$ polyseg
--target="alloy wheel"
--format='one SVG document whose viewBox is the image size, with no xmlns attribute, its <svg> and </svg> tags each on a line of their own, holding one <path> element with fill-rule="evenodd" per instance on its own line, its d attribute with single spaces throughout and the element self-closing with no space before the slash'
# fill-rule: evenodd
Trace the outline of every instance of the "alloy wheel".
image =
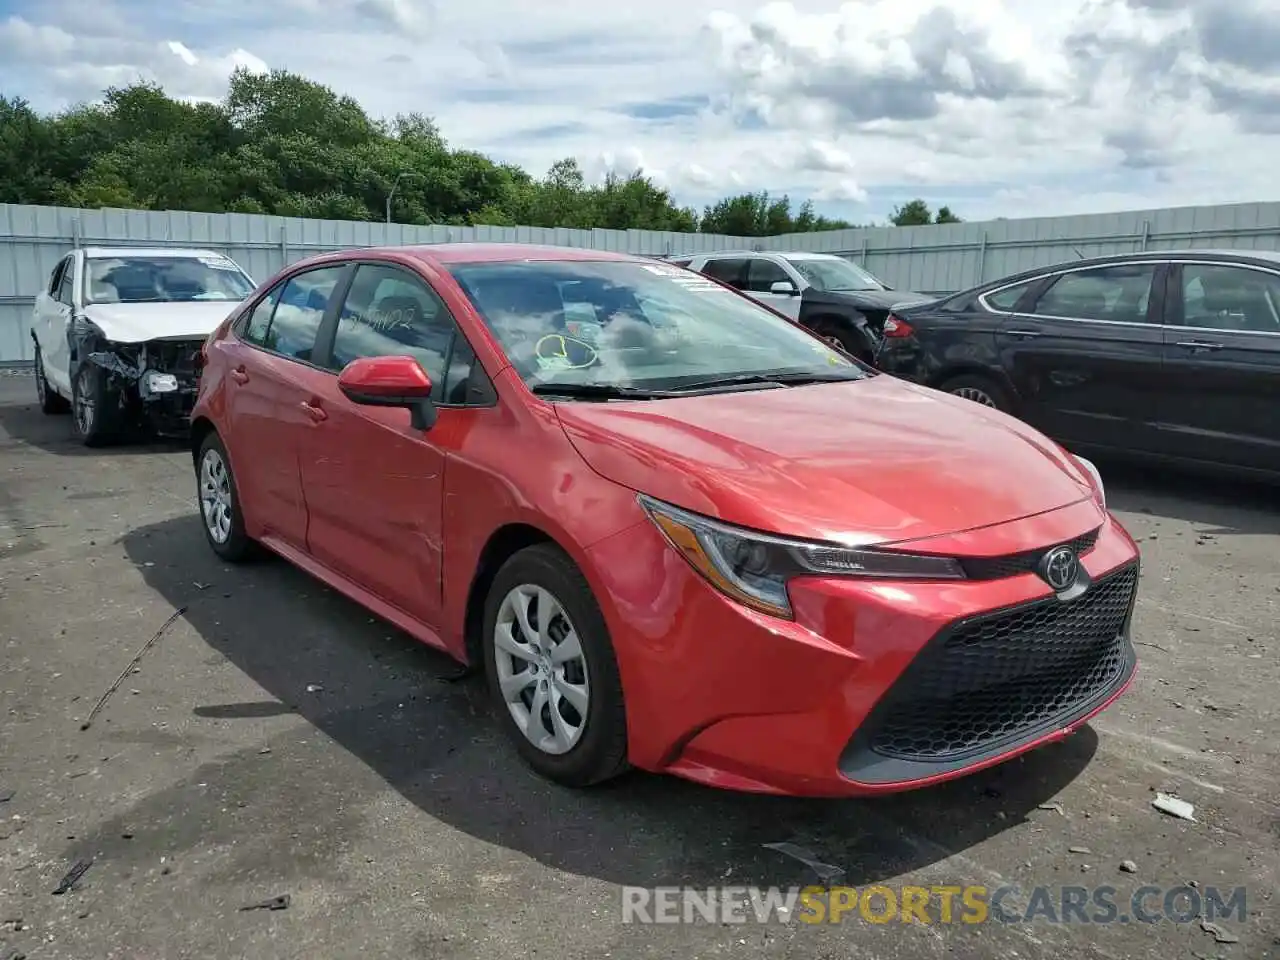
<svg viewBox="0 0 1280 960">
<path fill-rule="evenodd" d="M 503 701 L 520 731 L 538 750 L 555 756 L 569 752 L 579 741 L 586 726 L 591 693 L 581 640 L 563 605 L 548 589 L 532 584 L 522 584 L 509 591 L 498 608 L 493 637 L 498 683 Z"/>
<path fill-rule="evenodd" d="M 987 407 L 996 408 L 997 405 L 989 394 L 979 388 L 971 386 L 958 387 L 953 391 L 953 395 L 965 399 L 975 402 Z"/>
<path fill-rule="evenodd" d="M 216 544 L 226 544 L 232 530 L 232 505 L 230 479 L 224 459 L 217 449 L 207 449 L 202 459 L 200 471 L 200 506 L 207 530 Z"/>
<path fill-rule="evenodd" d="M 84 367 L 77 376 L 74 394 L 74 415 L 77 428 L 82 436 L 89 436 L 93 432 L 98 414 L 94 393 L 94 388 L 89 367 Z"/>
</svg>

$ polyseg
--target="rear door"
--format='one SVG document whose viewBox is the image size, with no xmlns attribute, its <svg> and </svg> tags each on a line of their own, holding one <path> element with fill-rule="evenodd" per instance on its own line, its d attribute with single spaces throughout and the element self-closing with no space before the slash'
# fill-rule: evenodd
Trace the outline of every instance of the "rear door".
<svg viewBox="0 0 1280 960">
<path fill-rule="evenodd" d="M 46 378 L 61 395 L 70 396 L 70 351 L 68 339 L 68 327 L 74 315 L 74 292 L 76 288 L 76 256 L 70 253 L 59 263 L 51 277 L 49 287 L 38 294 L 33 314 L 33 328 L 40 346 Z"/>
<path fill-rule="evenodd" d="M 996 333 L 998 355 L 1023 401 L 1023 416 L 1030 423 L 1061 442 L 1111 447 L 1151 449 L 1156 445 L 1154 420 L 1163 406 L 1169 387 L 1164 374 L 1162 320 L 1165 264 L 1146 260 L 1076 269 L 1049 276 L 1022 300 Z"/>
<path fill-rule="evenodd" d="M 297 273 L 273 286 L 241 319 L 236 330 L 236 342 L 228 345 L 227 416 L 232 426 L 228 433 L 230 451 L 247 510 L 265 527 L 265 532 L 300 550 L 306 550 L 307 508 L 300 476 L 299 453 L 308 435 L 320 425 L 312 400 L 335 375 L 324 366 L 326 358 L 317 353 L 318 337 L 324 319 L 344 294 L 350 271 L 347 265 L 338 263 Z"/>
<path fill-rule="evenodd" d="M 1180 388 L 1169 397 L 1159 421 L 1165 453 L 1219 463 L 1280 472 L 1280 308 L 1280 273 L 1260 267 L 1214 262 L 1174 263 L 1169 284 L 1169 325 L 1165 332 L 1165 365 Z"/>
<path fill-rule="evenodd" d="M 794 320 L 798 320 L 802 301 L 799 286 L 794 278 L 781 266 L 772 260 L 764 257 L 755 257 L 748 261 L 746 293 L 752 298 L 788 316 Z M 774 283 L 785 283 L 790 284 L 794 292 L 790 294 L 774 294 L 771 289 Z"/>
</svg>

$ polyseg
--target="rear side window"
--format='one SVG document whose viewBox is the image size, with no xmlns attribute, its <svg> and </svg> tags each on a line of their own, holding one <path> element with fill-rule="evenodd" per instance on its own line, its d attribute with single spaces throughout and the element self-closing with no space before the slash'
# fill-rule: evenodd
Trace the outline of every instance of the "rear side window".
<svg viewBox="0 0 1280 960">
<path fill-rule="evenodd" d="M 1008 287 L 986 295 L 983 299 L 992 307 L 999 310 L 1012 311 L 1021 298 L 1037 279 Z"/>
<path fill-rule="evenodd" d="M 60 280 L 55 299 L 66 305 L 72 305 L 74 299 L 73 295 L 75 268 L 74 261 L 68 259 Z"/>
<path fill-rule="evenodd" d="M 748 261 L 744 259 L 722 259 L 709 260 L 705 263 L 700 272 L 740 290 L 745 289 L 747 282 L 746 274 Z"/>
<path fill-rule="evenodd" d="M 346 267 L 340 265 L 312 270 L 291 277 L 282 286 L 262 343 L 265 348 L 291 358 L 311 362 L 318 331 L 335 288 L 344 275 Z"/>
<path fill-rule="evenodd" d="M 242 323 L 241 339 L 259 346 L 265 346 L 270 322 L 281 291 L 281 286 L 277 285 L 253 308 L 246 321 Z"/>
</svg>

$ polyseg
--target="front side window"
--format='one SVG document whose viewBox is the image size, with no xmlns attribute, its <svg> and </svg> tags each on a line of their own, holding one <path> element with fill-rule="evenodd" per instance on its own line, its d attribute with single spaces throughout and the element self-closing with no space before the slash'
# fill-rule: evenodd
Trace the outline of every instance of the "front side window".
<svg viewBox="0 0 1280 960">
<path fill-rule="evenodd" d="M 1031 312 L 1042 316 L 1129 323 L 1148 323 L 1148 305 L 1156 264 L 1117 265 L 1075 271 L 1061 275 L 1038 299 Z"/>
<path fill-rule="evenodd" d="M 887 288 L 879 279 L 857 265 L 840 258 L 808 258 L 794 257 L 787 259 L 792 267 L 813 287 L 821 291 L 840 292 L 883 290 Z"/>
<path fill-rule="evenodd" d="M 357 358 L 376 356 L 410 356 L 416 358 L 432 381 L 437 398 L 444 387 L 444 374 L 457 331 L 453 320 L 442 301 L 426 283 L 404 270 L 388 265 L 366 264 L 359 266 L 344 303 L 335 335 L 331 364 L 338 371 Z"/>
<path fill-rule="evenodd" d="M 691 388 L 704 381 L 733 377 L 789 375 L 857 379 L 870 375 L 848 358 L 758 304 L 700 276 L 670 266 L 624 261 L 543 261 L 457 264 L 450 270 L 503 347 L 514 368 L 531 388 L 547 384 L 674 390 Z M 568 304 L 579 314 L 589 304 L 597 321 L 590 331 L 579 321 L 578 334 L 571 333 Z"/>
<path fill-rule="evenodd" d="M 72 262 L 71 258 L 65 258 L 58 263 L 51 276 L 47 290 L 48 294 L 56 299 L 58 295 L 62 279 L 64 272 Z"/>
<path fill-rule="evenodd" d="M 277 285 L 261 300 L 256 304 L 246 320 L 241 322 L 242 331 L 240 335 L 242 339 L 259 346 L 266 346 L 269 328 L 283 285 Z"/>
<path fill-rule="evenodd" d="M 747 289 L 753 292 L 769 293 L 774 283 L 783 282 L 794 284 L 790 277 L 783 268 L 771 260 L 763 258 L 755 258 L 749 262 Z"/>
<path fill-rule="evenodd" d="M 318 332 L 335 288 L 343 276 L 347 267 L 339 265 L 307 271 L 293 276 L 283 284 L 262 343 L 265 348 L 295 359 L 311 362 Z"/>
<path fill-rule="evenodd" d="M 1182 266 L 1183 318 L 1179 325 L 1208 329 L 1254 332 L 1280 333 L 1280 278 L 1270 273 L 1230 265 L 1186 264 Z"/>
<path fill-rule="evenodd" d="M 240 302 L 251 294 L 256 285 L 229 257 L 173 256 L 140 257 L 102 257 L 86 259 L 86 304 L 120 303 L 215 301 Z"/>
</svg>

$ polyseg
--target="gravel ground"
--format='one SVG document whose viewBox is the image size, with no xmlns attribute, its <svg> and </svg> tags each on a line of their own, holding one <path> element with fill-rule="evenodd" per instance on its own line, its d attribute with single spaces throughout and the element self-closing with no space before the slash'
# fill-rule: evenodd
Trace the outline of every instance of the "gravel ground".
<svg viewBox="0 0 1280 960">
<path fill-rule="evenodd" d="M 191 463 L 184 450 L 144 445 L 91 453 L 71 441 L 69 419 L 39 413 L 30 377 L 3 376 L 0 391 L 0 958 L 132 958 L 580 957 L 975 958 L 1280 958 L 1280 736 L 1280 499 L 1274 490 L 1167 477 L 1106 465 L 1113 508 L 1144 546 L 1145 567 L 1135 629 L 1143 664 L 1130 694 L 1070 741 L 944 787 L 879 801 L 810 801 L 734 795 L 639 773 L 593 793 L 551 787 L 526 772 L 493 725 L 477 682 L 451 680 L 455 667 L 279 560 L 233 569 L 214 560 L 196 524 Z M 849 922 L 647 925 L 621 922 L 622 886 L 815 883 L 811 868 L 763 845 L 788 840 L 841 870 L 844 885 L 983 885 L 1116 887 L 1121 912 L 1139 886 L 1246 888 L 1247 919 L 1205 930 L 1199 922 L 922 924 Z M 184 609 L 84 731 L 81 723 L 139 650 L 178 609 Z M 1151 807 L 1157 789 L 1195 804 L 1195 822 L 1178 820 Z M 70 893 L 54 895 L 60 877 L 81 857 L 94 863 Z M 287 910 L 239 909 L 287 893 Z"/>
</svg>

